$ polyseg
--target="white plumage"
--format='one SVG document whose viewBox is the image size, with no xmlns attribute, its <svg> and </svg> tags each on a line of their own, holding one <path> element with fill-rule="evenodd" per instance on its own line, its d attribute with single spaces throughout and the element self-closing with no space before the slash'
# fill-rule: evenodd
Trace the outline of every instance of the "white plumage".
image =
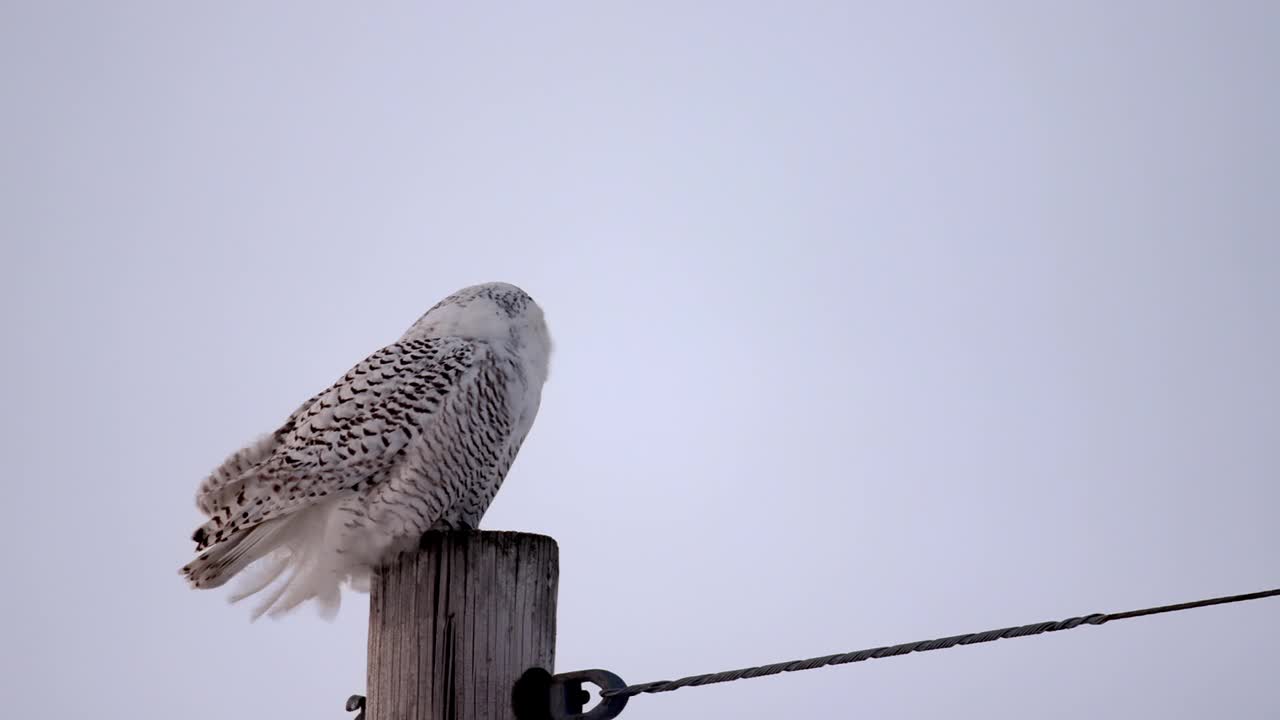
<svg viewBox="0 0 1280 720">
<path fill-rule="evenodd" d="M 548 371 L 551 343 L 541 308 L 521 289 L 503 282 L 461 289 L 432 308 L 395 343 L 376 352 L 295 411 L 280 428 L 233 454 L 200 485 L 196 506 L 210 518 L 192 536 L 202 554 L 181 570 L 195 588 L 214 588 L 261 560 L 234 600 L 270 589 L 254 615 L 285 613 L 307 599 L 317 598 L 325 615 L 336 613 L 343 582 L 365 590 L 370 569 L 414 544 L 428 529 L 476 528 L 502 482 L 534 420 Z"/>
</svg>

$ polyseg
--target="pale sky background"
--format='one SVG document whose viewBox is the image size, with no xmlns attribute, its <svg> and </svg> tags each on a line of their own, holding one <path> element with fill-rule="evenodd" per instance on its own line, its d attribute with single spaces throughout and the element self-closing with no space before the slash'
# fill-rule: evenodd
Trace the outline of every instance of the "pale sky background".
<svg viewBox="0 0 1280 720">
<path fill-rule="evenodd" d="M 349 719 L 341 703 L 364 686 L 367 597 L 349 594 L 337 621 L 324 623 L 309 606 L 282 621 L 248 622 L 248 607 L 186 588 L 176 570 L 190 558 L 195 485 L 217 463 L 402 331 L 443 295 L 477 281 L 517 282 L 544 306 L 558 347 L 539 418 L 484 527 L 548 533 L 561 544 L 558 670 L 606 667 L 633 683 L 1099 611 L 1113 611 L 1280 586 L 1280 377 L 1280 4 L 1269 2 L 646 3 L 0 2 L 0 226 L 5 327 L 4 500 L 0 673 L 5 716 L 21 718 Z M 624 719 L 1280 717 L 1280 600 L 1271 600 L 635 699 Z"/>
</svg>

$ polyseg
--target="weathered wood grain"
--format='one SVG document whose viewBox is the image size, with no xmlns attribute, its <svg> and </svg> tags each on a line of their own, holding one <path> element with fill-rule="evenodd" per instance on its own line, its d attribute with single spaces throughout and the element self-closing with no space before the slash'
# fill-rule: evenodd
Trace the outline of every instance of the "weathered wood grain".
<svg viewBox="0 0 1280 720">
<path fill-rule="evenodd" d="M 368 656 L 367 720 L 511 720 L 514 716 L 511 698 L 516 680 L 531 667 L 553 670 L 558 572 L 558 548 L 552 537 L 512 532 L 435 532 L 426 534 L 417 552 L 401 554 L 393 563 L 378 571 L 371 584 Z"/>
</svg>

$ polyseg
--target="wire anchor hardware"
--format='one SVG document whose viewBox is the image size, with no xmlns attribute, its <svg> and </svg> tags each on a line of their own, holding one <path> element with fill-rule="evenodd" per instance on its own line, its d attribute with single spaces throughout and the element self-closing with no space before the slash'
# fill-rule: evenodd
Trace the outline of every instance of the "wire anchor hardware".
<svg viewBox="0 0 1280 720">
<path fill-rule="evenodd" d="M 541 668 L 532 668 L 522 675 L 513 690 L 513 709 L 518 720 L 611 720 L 619 715 L 626 705 L 630 696 L 617 694 L 628 685 L 614 673 L 599 669 L 591 669 L 553 675 Z M 596 706 L 584 712 L 593 694 L 584 688 L 584 683 L 593 685 L 600 690 L 601 700 Z M 613 697 L 605 694 L 609 691 L 614 691 Z"/>
<path fill-rule="evenodd" d="M 603 696 L 599 704 L 586 713 L 582 712 L 590 697 L 590 693 L 582 688 L 584 681 L 594 685 L 602 691 L 626 689 L 626 683 L 617 675 L 609 671 L 598 669 L 590 669 L 551 676 L 550 695 L 550 715 L 553 720 L 610 720 L 618 716 L 627 705 L 628 695 Z"/>
</svg>

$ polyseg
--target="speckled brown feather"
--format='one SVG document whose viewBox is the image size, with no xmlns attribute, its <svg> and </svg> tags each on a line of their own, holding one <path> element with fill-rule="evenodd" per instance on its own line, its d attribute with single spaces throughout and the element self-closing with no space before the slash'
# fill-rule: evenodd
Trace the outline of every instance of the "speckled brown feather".
<svg viewBox="0 0 1280 720">
<path fill-rule="evenodd" d="M 487 351 L 459 338 L 430 338 L 388 345 L 351 369 L 346 375 L 289 420 L 277 435 L 281 438 L 269 456 L 220 488 L 216 499 L 209 503 L 211 519 L 194 532 L 198 550 L 206 549 L 234 533 L 337 493 L 358 492 L 367 480 L 399 461 L 414 436 L 428 427 L 441 404 L 459 388 L 459 380 Z"/>
<path fill-rule="evenodd" d="M 201 484 L 196 503 L 209 518 L 192 534 L 201 555 L 181 570 L 195 588 L 216 587 L 262 558 L 273 558 L 241 597 L 261 591 L 278 578 L 285 577 L 258 611 L 284 612 L 309 598 L 318 598 L 322 608 L 337 609 L 340 583 L 358 581 L 373 567 L 433 527 L 476 527 L 503 481 L 536 415 L 552 346 L 540 308 L 520 289 L 501 282 L 465 288 L 440 302 L 415 323 L 399 341 L 374 353 L 289 416 L 279 429 L 233 454 Z"/>
</svg>

